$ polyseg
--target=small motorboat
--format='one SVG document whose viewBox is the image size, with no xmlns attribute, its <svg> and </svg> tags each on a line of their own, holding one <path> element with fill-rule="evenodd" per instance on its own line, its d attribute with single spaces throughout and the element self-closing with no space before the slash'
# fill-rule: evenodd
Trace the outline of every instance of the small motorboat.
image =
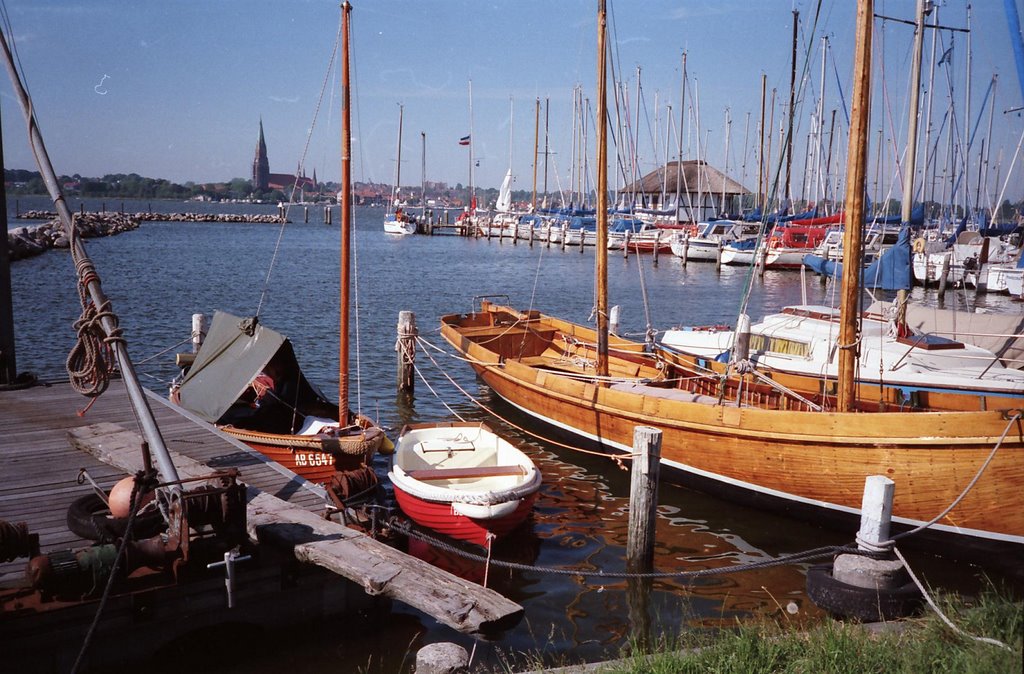
<svg viewBox="0 0 1024 674">
<path fill-rule="evenodd" d="M 408 424 L 401 432 L 389 474 L 397 501 L 404 513 L 419 525 L 454 538 L 488 547 L 490 537 L 498 538 L 512 531 L 529 516 L 541 484 L 541 474 L 528 456 L 482 423 Z"/>
</svg>

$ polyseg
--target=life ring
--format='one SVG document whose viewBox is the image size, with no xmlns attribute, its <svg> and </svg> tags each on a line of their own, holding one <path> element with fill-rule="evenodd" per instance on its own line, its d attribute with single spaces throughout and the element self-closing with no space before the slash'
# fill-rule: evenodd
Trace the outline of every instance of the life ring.
<svg viewBox="0 0 1024 674">
<path fill-rule="evenodd" d="M 924 253 L 926 245 L 925 239 L 922 237 L 918 237 L 913 244 L 913 251 L 916 253 Z"/>
<path fill-rule="evenodd" d="M 69 530 L 83 539 L 96 541 L 102 543 L 111 543 L 124 536 L 127 529 L 128 518 L 116 518 L 110 516 L 108 507 L 98 495 L 90 492 L 73 501 L 68 509 L 66 519 Z M 138 539 L 149 538 L 165 530 L 166 526 L 159 510 L 154 508 L 136 515 L 133 528 L 133 538 Z"/>
</svg>

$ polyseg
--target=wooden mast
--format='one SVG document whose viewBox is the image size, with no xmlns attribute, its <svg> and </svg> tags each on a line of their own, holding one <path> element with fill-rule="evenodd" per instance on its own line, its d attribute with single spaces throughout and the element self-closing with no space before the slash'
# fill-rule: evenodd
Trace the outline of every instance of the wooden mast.
<svg viewBox="0 0 1024 674">
<path fill-rule="evenodd" d="M 866 172 L 867 142 L 870 111 L 871 64 L 873 13 L 873 0 L 860 0 L 858 6 L 853 79 L 854 83 L 848 152 L 844 239 L 843 244 L 843 273 L 839 343 L 838 398 L 837 404 L 839 413 L 853 411 L 856 394 L 855 370 L 858 347 L 858 339 L 862 224 L 864 220 L 864 196 Z"/>
<path fill-rule="evenodd" d="M 341 141 L 341 181 L 340 260 L 339 384 L 338 419 L 341 425 L 347 425 L 349 420 L 349 389 L 348 382 L 349 346 L 348 334 L 350 297 L 349 291 L 352 231 L 351 176 L 351 97 L 350 89 L 349 17 L 352 7 L 347 1 L 342 4 L 342 84 L 341 107 L 342 118 Z"/>
<path fill-rule="evenodd" d="M 605 37 L 607 16 L 605 0 L 599 0 L 598 5 L 597 30 L 597 80 L 597 161 L 598 165 L 596 207 L 597 238 L 596 269 L 597 304 L 596 308 L 597 328 L 597 375 L 603 377 L 608 375 L 608 321 L 607 248 L 607 227 L 608 223 L 607 200 L 607 99 L 606 50 Z"/>
</svg>

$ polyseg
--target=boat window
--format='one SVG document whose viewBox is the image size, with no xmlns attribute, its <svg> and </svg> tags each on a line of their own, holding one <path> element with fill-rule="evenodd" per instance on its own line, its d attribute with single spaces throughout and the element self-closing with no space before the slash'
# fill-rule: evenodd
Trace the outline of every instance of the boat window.
<svg viewBox="0 0 1024 674">
<path fill-rule="evenodd" d="M 752 334 L 750 340 L 750 351 L 768 352 L 803 357 L 808 357 L 810 354 L 810 344 L 794 340 L 778 337 L 771 337 L 764 335 Z"/>
</svg>

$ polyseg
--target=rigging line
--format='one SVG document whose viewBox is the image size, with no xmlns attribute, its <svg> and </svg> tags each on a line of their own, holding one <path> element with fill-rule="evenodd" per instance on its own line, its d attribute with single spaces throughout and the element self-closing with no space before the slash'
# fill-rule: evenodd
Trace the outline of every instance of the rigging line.
<svg viewBox="0 0 1024 674">
<path fill-rule="evenodd" d="M 426 385 L 428 389 L 448 411 L 462 422 L 467 420 L 462 416 L 446 402 L 434 388 L 417 365 L 413 361 L 413 368 L 422 382 Z"/>
<path fill-rule="evenodd" d="M 422 348 L 423 339 L 417 336 L 417 343 L 421 344 L 422 350 L 443 376 L 472 403 L 484 411 L 511 427 L 525 434 L 549 444 L 590 455 L 611 459 L 625 470 L 622 464 L 622 459 L 632 459 L 635 455 L 629 452 L 618 453 L 614 454 L 585 449 L 577 446 L 567 444 L 535 433 L 511 421 L 485 405 L 468 392 L 445 371 L 433 357 L 426 348 Z"/>
<path fill-rule="evenodd" d="M 341 18 L 339 23 L 335 41 L 313 115 L 313 119 L 308 131 L 296 175 L 296 181 L 292 187 L 292 191 L 281 222 L 274 248 L 261 291 L 256 310 L 255 315 L 259 316 L 269 290 L 270 280 L 278 258 L 286 225 L 288 221 L 288 210 L 293 202 L 299 175 L 304 164 L 312 135 L 328 83 L 331 81 L 331 75 L 340 42 L 342 29 Z"/>
</svg>

